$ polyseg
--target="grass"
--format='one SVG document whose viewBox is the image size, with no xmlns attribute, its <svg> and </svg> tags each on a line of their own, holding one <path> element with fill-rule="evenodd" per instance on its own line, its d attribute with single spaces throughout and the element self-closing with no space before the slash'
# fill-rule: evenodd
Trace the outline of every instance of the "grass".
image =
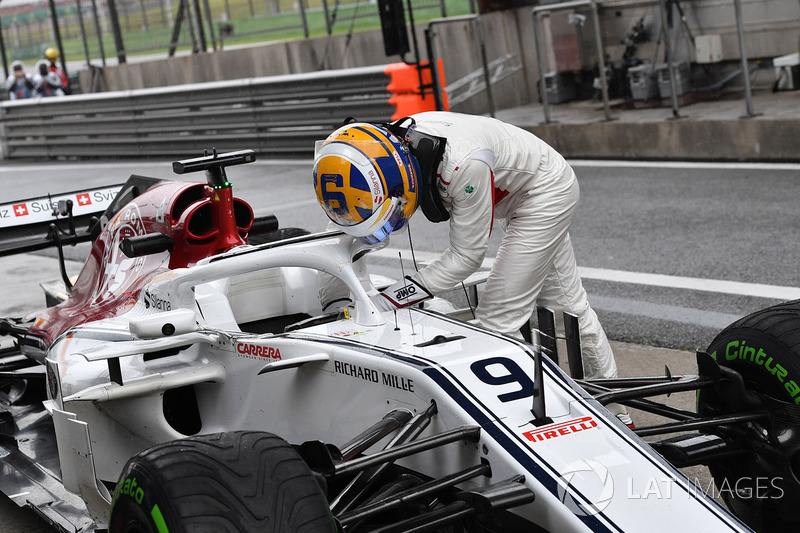
<svg viewBox="0 0 800 533">
<path fill-rule="evenodd" d="M 225 46 L 304 38 L 301 15 L 291 0 L 280 0 L 280 13 L 268 13 L 264 1 L 269 1 L 269 7 L 274 10 L 274 0 L 238 0 L 235 4 L 230 0 L 207 0 L 214 22 L 214 34 L 219 47 L 219 28 L 222 23 L 233 25 L 233 35 L 223 37 Z M 154 3 L 149 0 L 151 7 L 142 11 L 126 13 L 118 8 L 123 41 L 127 55 L 151 54 L 163 51 L 166 58 L 173 29 L 165 18 L 162 0 Z M 337 13 L 331 33 L 346 35 L 351 29 L 355 32 L 380 28 L 377 4 L 365 0 L 338 6 L 329 1 L 329 14 Z M 64 55 L 69 60 L 81 59 L 86 56 L 76 15 L 60 21 Z M 8 19 L 3 18 L 3 31 L 10 60 L 20 59 L 31 65 L 42 58 L 44 49 L 54 44 L 48 42 L 14 49 Z M 306 16 L 309 38 L 328 35 L 321 0 L 307 0 Z M 414 12 L 415 22 L 422 22 L 442 16 L 438 2 L 431 8 L 427 0 L 417 0 Z M 84 23 L 90 55 L 96 64 L 100 58 L 99 47 L 93 21 L 84 15 Z M 469 0 L 445 0 L 447 15 L 454 16 L 469 13 Z M 116 57 L 116 50 L 112 34 L 103 34 L 103 47 L 106 57 Z M 42 39 L 39 29 L 34 29 L 30 34 L 20 31 L 20 42 L 36 42 Z M 192 43 L 187 21 L 185 18 L 178 41 L 184 43 Z M 178 5 L 177 1 L 172 0 L 172 16 L 175 20 Z M 208 33 L 208 24 L 204 24 L 207 44 L 211 50 L 211 39 Z M 178 50 L 191 50 L 191 44 L 183 44 Z"/>
</svg>

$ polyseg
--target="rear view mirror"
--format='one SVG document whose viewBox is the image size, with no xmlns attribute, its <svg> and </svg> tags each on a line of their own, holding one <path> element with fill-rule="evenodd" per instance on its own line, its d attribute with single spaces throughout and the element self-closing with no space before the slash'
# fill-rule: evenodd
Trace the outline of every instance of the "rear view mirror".
<svg viewBox="0 0 800 533">
<path fill-rule="evenodd" d="M 174 335 L 178 335 L 197 331 L 198 327 L 196 319 L 196 314 L 193 310 L 187 309 L 176 309 L 178 310 L 168 311 L 131 320 L 129 327 L 131 335 L 139 339 L 149 339 L 166 337 Z"/>
</svg>

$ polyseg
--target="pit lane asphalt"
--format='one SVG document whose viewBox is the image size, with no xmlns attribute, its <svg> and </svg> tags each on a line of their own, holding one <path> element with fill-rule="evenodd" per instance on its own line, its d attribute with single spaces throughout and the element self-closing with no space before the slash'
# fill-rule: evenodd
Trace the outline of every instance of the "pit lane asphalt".
<svg viewBox="0 0 800 533">
<path fill-rule="evenodd" d="M 695 372 L 693 349 L 705 347 L 717 331 L 735 318 L 779 301 L 773 298 L 714 292 L 714 280 L 792 287 L 798 287 L 798 214 L 796 204 L 800 167 L 793 165 L 738 165 L 658 164 L 572 161 L 581 182 L 582 198 L 579 214 L 571 232 L 579 266 L 605 270 L 707 279 L 708 290 L 690 290 L 637 283 L 613 282 L 583 277 L 591 300 L 613 343 L 621 376 L 658 375 L 667 363 L 674 374 Z M 265 161 L 228 170 L 237 195 L 251 202 L 257 214 L 276 213 L 283 227 L 303 227 L 315 232 L 323 229 L 327 221 L 310 192 L 310 161 Z M 131 173 L 170 179 L 195 180 L 195 176 L 173 176 L 170 162 L 117 162 L 105 163 L 0 163 L 0 186 L 5 192 L 3 202 L 125 181 Z M 59 278 L 53 252 L 0 258 L 0 316 L 19 315 L 42 304 L 37 282 Z M 410 227 L 417 256 L 428 258 L 441 251 L 447 241 L 447 224 L 434 225 L 416 216 Z M 47 530 L 31 512 L 18 509 L 9 499 L 0 498 L 0 530 L 10 533 Z M 412 267 L 407 236 L 399 235 L 373 262 L 376 271 L 396 278 L 401 274 L 396 251 L 401 251 L 407 273 Z M 686 472 L 690 479 L 698 479 L 701 487 L 708 487 L 707 470 L 699 468 Z M 692 408 L 692 394 L 674 395 L 669 399 L 688 409 Z M 70 258 L 82 261 L 89 248 L 85 245 L 66 250 Z M 488 255 L 494 257 L 499 241 L 499 231 L 493 235 Z M 648 415 L 634 414 L 638 425 L 651 424 Z M 69 263 L 68 272 L 78 273 L 80 262 Z"/>
</svg>

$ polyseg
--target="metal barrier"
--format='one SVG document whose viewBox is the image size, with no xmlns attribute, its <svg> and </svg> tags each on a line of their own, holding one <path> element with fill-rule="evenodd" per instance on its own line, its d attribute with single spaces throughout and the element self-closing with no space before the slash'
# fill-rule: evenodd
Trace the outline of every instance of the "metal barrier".
<svg viewBox="0 0 800 533">
<path fill-rule="evenodd" d="M 263 154 L 285 155 L 313 153 L 315 141 L 323 138 L 350 116 L 366 121 L 389 121 L 394 109 L 388 102 L 387 86 L 390 80 L 382 66 L 378 66 L 300 74 L 107 93 L 4 102 L 0 108 L 0 134 L 3 158 L 58 157 L 113 157 L 180 156 L 215 147 L 220 150 L 249 148 Z"/>
</svg>

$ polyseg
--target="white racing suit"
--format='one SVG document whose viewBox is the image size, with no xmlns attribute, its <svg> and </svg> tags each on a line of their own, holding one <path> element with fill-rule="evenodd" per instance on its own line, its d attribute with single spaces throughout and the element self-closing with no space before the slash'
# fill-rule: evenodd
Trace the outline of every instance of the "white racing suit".
<svg viewBox="0 0 800 533">
<path fill-rule="evenodd" d="M 412 116 L 420 132 L 447 138 L 446 149 L 438 171 L 437 184 L 441 198 L 450 214 L 449 233 L 450 244 L 440 257 L 412 277 L 435 295 L 450 290 L 480 267 L 485 256 L 494 219 L 498 219 L 505 233 L 477 309 L 476 317 L 483 326 L 515 336 L 531 316 L 536 304 L 554 309 L 567 311 L 578 316 L 585 374 L 588 379 L 615 377 L 617 372 L 614 356 L 604 331 L 589 303 L 580 279 L 568 231 L 576 213 L 580 193 L 575 173 L 562 156 L 536 136 L 519 128 L 491 118 L 443 112 L 427 112 Z"/>
</svg>

